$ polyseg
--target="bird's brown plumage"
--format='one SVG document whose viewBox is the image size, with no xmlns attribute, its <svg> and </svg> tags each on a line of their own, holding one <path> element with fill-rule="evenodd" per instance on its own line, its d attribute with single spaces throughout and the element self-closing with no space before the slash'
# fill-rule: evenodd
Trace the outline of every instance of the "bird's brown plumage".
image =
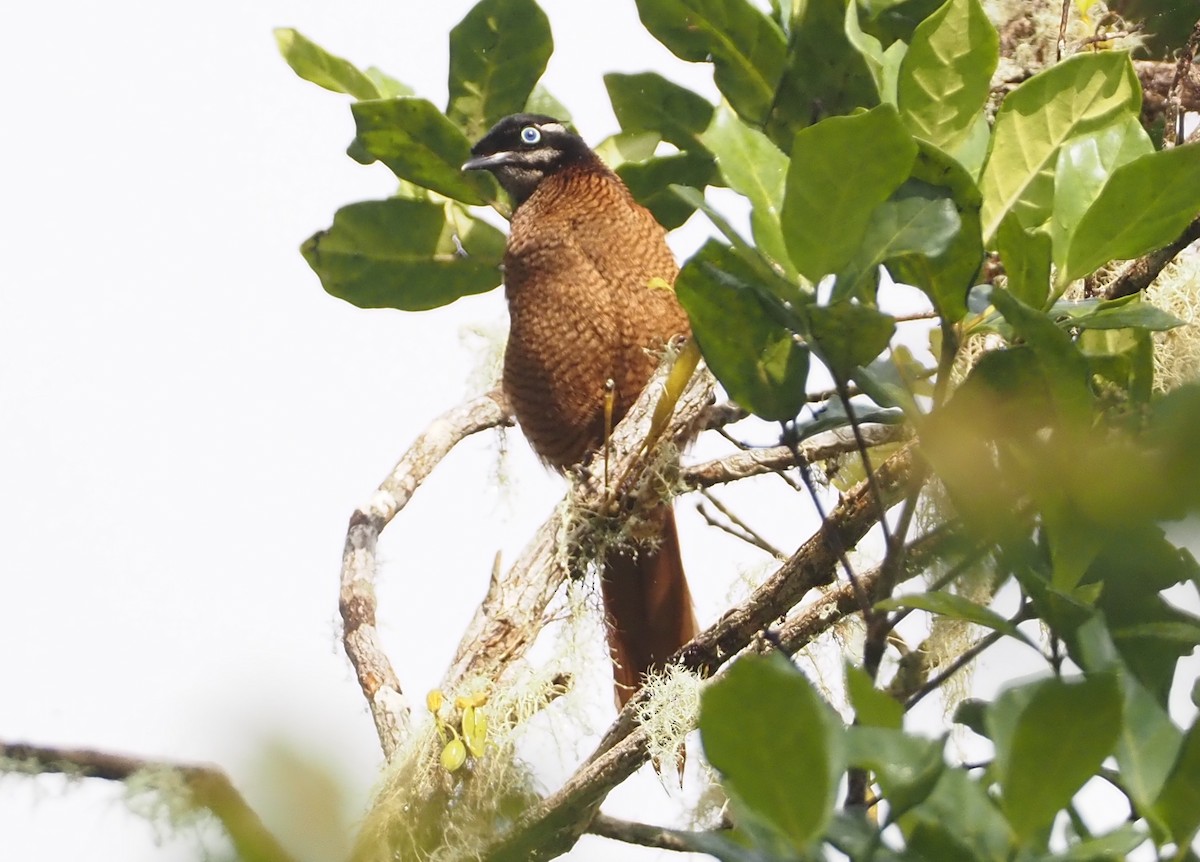
<svg viewBox="0 0 1200 862">
<path fill-rule="evenodd" d="M 627 412 L 651 376 L 669 340 L 689 333 L 687 318 L 670 288 L 678 269 L 661 227 L 594 153 L 550 118 L 527 115 L 504 120 L 473 150 L 478 158 L 466 166 L 491 168 L 519 201 L 511 222 L 504 263 L 504 281 L 511 322 L 502 382 L 523 431 L 540 458 L 557 469 L 567 469 L 604 444 L 606 381 L 615 383 L 614 424 Z M 644 673 L 659 666 L 698 630 L 681 562 L 673 512 L 667 503 L 647 516 L 658 523 L 657 538 L 638 546 L 614 550 L 605 557 L 602 584 L 618 702 L 623 704 L 638 686 Z M 522 173 L 519 181 L 501 172 L 506 158 L 532 166 L 534 180 Z M 539 145 L 558 148 L 548 155 L 516 137 L 531 126 L 541 130 Z"/>
</svg>

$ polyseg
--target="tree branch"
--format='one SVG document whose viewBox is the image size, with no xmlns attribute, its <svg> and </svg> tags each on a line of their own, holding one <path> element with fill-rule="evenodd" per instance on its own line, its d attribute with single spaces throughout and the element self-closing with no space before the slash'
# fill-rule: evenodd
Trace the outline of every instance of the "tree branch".
<svg viewBox="0 0 1200 862">
<path fill-rule="evenodd" d="M 587 828 L 588 833 L 626 843 L 654 848 L 685 852 L 689 852 L 695 849 L 685 841 L 673 830 L 648 824 L 623 820 L 598 813 Z"/>
<path fill-rule="evenodd" d="M 1191 222 L 1181 235 L 1169 244 L 1142 257 L 1126 265 L 1114 280 L 1107 285 L 1104 294 L 1106 299 L 1114 299 L 1138 293 L 1148 287 L 1171 260 L 1200 237 L 1200 217 Z"/>
<path fill-rule="evenodd" d="M 384 755 L 390 758 L 407 731 L 410 711 L 392 665 L 383 650 L 377 630 L 374 584 L 377 570 L 376 548 L 380 533 L 405 506 L 438 463 L 465 437 L 488 428 L 511 423 L 510 408 L 498 389 L 456 407 L 440 416 L 418 437 L 365 505 L 351 515 L 344 549 L 340 580 L 339 607 L 343 622 L 343 644 L 369 705 Z"/>
<path fill-rule="evenodd" d="M 210 811 L 224 826 L 240 859 L 250 862 L 293 862 L 293 858 L 267 829 L 222 770 L 215 766 L 160 760 L 152 760 L 85 749 L 70 749 L 0 742 L 0 757 L 6 761 L 5 771 L 35 774 L 57 773 L 70 776 L 123 782 L 140 773 L 173 773 L 181 779 L 192 806 Z"/>
</svg>

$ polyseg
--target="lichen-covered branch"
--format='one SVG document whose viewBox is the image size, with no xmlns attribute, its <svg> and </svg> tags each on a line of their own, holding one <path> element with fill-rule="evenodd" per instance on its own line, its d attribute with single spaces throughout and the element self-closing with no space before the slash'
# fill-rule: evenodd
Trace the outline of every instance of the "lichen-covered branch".
<svg viewBox="0 0 1200 862">
<path fill-rule="evenodd" d="M 267 829 L 224 773 L 217 766 L 148 759 L 85 749 L 73 749 L 0 742 L 1 771 L 33 774 L 56 773 L 75 777 L 124 782 L 138 775 L 167 774 L 177 777 L 178 783 L 170 791 L 187 793 L 190 806 L 210 811 L 225 827 L 239 858 L 248 862 L 293 862 L 293 858 Z"/>
<path fill-rule="evenodd" d="M 339 607 L 343 621 L 343 642 L 371 711 L 384 754 L 390 758 L 406 732 L 410 712 L 394 669 L 382 648 L 376 625 L 376 602 L 374 588 L 377 566 L 376 548 L 380 533 L 406 505 L 425 479 L 456 444 L 466 437 L 485 429 L 511 423 L 510 411 L 502 394 L 497 390 L 462 404 L 439 417 L 415 441 L 365 505 L 352 513 L 345 543 L 340 580 Z"/>
</svg>

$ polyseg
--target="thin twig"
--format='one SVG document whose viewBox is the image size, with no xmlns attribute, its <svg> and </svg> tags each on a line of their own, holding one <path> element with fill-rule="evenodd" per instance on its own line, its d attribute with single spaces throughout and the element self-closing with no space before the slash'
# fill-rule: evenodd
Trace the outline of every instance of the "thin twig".
<svg viewBox="0 0 1200 862">
<path fill-rule="evenodd" d="M 457 443 L 473 433 L 512 422 L 507 402 L 497 390 L 456 407 L 440 416 L 418 437 L 368 501 L 351 515 L 345 543 L 340 578 L 339 607 L 343 621 L 343 644 L 368 703 L 385 757 L 390 757 L 406 734 L 410 713 L 397 676 L 382 647 L 376 624 L 375 580 L 378 567 L 376 551 L 379 534 L 406 505 L 429 474 Z"/>
<path fill-rule="evenodd" d="M 711 516 L 702 503 L 697 503 L 697 509 L 706 522 L 746 542 L 780 560 L 786 559 L 786 555 L 774 546 L 726 506 L 707 488 L 700 492 L 703 497 L 710 502 L 717 511 L 728 519 L 731 524 L 723 524 Z"/>
<path fill-rule="evenodd" d="M 1003 633 L 994 630 L 962 653 L 949 665 L 930 679 L 916 692 L 905 701 L 904 706 L 906 711 L 911 709 L 926 696 L 937 689 L 952 676 L 966 666 L 985 650 L 1003 637 Z"/>
<path fill-rule="evenodd" d="M 586 829 L 588 833 L 626 843 L 660 849 L 684 852 L 692 851 L 696 849 L 683 839 L 678 831 L 643 823 L 619 819 L 598 812 Z"/>
<path fill-rule="evenodd" d="M 293 862 L 293 858 L 267 829 L 223 771 L 218 766 L 163 760 L 153 760 L 86 749 L 73 749 L 0 742 L 0 757 L 6 761 L 5 771 L 33 774 L 57 773 L 77 777 L 123 782 L 138 774 L 173 773 L 180 778 L 193 806 L 210 811 L 225 827 L 239 858 L 252 862 Z"/>
<path fill-rule="evenodd" d="M 1191 222 L 1181 235 L 1169 244 L 1130 263 L 1121 272 L 1107 287 L 1104 294 L 1106 299 L 1114 299 L 1138 293 L 1148 287 L 1165 267 L 1181 252 L 1194 242 L 1200 238 L 1200 217 Z"/>
</svg>

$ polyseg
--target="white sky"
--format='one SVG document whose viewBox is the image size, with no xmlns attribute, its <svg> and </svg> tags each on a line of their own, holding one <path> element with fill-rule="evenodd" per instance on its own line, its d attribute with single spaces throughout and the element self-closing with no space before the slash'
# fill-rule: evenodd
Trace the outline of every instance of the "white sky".
<svg viewBox="0 0 1200 862">
<path fill-rule="evenodd" d="M 102 4 L 75 2 L 9 4 L 0 15 L 0 70 L 8 119 L 0 145 L 0 602 L 0 739 L 220 763 L 302 859 L 336 859 L 311 781 L 293 781 L 295 798 L 282 799 L 263 765 L 265 745 L 287 746 L 331 770 L 348 822 L 362 812 L 380 762 L 374 730 L 336 635 L 337 574 L 346 521 L 427 422 L 470 392 L 481 343 L 461 337 L 465 326 L 503 327 L 503 298 L 496 292 L 434 312 L 361 311 L 325 295 L 297 248 L 343 204 L 389 194 L 393 179 L 381 166 L 359 167 L 342 152 L 354 133 L 347 100 L 299 80 L 276 53 L 271 28 L 288 25 L 362 66 L 376 64 L 441 104 L 445 101 L 446 34 L 472 2 L 221 2 L 192 6 L 125 0 Z M 401 681 L 416 701 L 436 682 L 483 590 L 497 548 L 511 561 L 561 490 L 511 433 L 504 488 L 497 488 L 494 435 L 469 442 L 444 465 L 384 537 L 380 617 Z M 199 855 L 191 840 L 157 842 L 154 828 L 128 813 L 115 784 L 63 789 L 63 782 L 0 777 L 0 859 L 189 861 Z M 558 46 L 545 80 L 593 143 L 616 129 L 600 74 L 653 69 L 710 94 L 704 70 L 678 62 L 639 28 L 632 2 L 596 7 L 567 0 L 544 0 Z M 688 505 L 681 512 L 685 552 L 703 619 L 722 608 L 736 565 L 709 581 L 714 560 L 766 561 L 700 524 Z M 675 810 L 651 778 L 612 811 L 652 819 Z M 789 496 L 763 526 L 781 545 L 796 540 L 803 508 Z M 588 838 L 572 859 L 657 858 Z M 288 831 L 299 811 L 313 832 Z M 601 673 L 599 703 L 609 702 Z"/>
</svg>

